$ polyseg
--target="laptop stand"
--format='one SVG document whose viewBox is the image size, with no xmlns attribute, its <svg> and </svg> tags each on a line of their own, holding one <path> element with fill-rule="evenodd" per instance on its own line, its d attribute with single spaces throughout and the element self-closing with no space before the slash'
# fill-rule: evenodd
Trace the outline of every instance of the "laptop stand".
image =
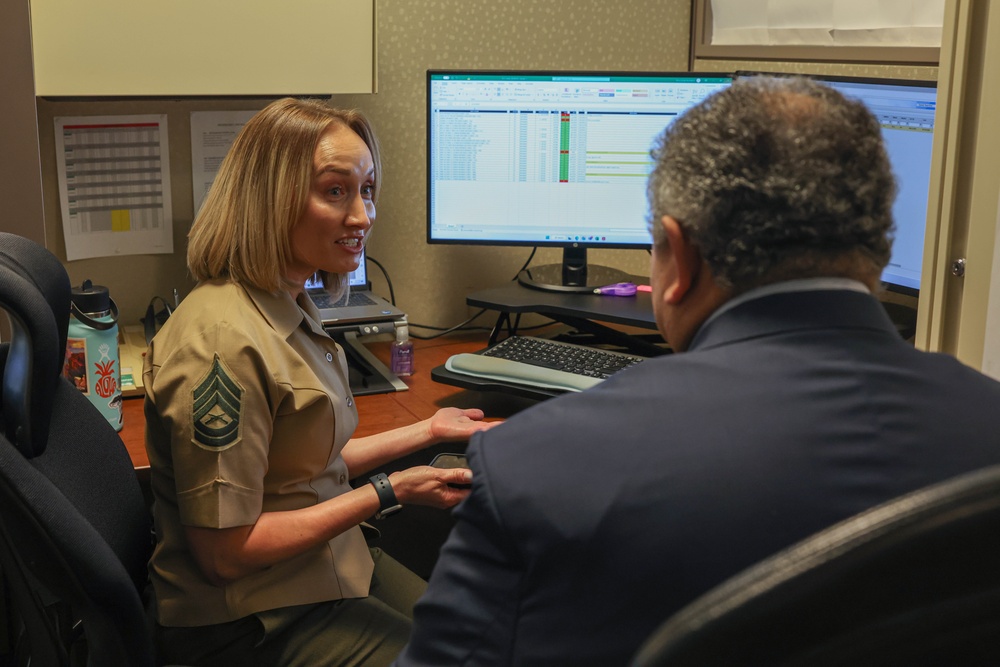
<svg viewBox="0 0 1000 667">
<path fill-rule="evenodd" d="M 371 325 L 356 325 L 352 327 L 336 328 L 327 328 L 328 332 L 344 350 L 347 359 L 350 387 L 353 394 L 357 396 L 408 390 L 408 386 L 376 357 L 359 338 L 369 334 L 361 330 Z M 395 329 L 395 322 L 380 323 L 378 333 L 392 333 Z"/>
</svg>

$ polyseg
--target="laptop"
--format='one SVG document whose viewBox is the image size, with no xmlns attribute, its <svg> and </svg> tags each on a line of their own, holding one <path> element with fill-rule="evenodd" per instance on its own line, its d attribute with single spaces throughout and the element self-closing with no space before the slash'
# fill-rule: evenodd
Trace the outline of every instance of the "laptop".
<svg viewBox="0 0 1000 667">
<path fill-rule="evenodd" d="M 358 269 L 351 273 L 349 279 L 350 288 L 348 294 L 335 302 L 319 280 L 311 279 L 305 285 L 306 291 L 319 310 L 323 326 L 328 328 L 377 322 L 402 320 L 405 316 L 404 312 L 386 300 L 371 292 L 371 285 L 367 277 L 365 256 L 363 251 Z"/>
</svg>

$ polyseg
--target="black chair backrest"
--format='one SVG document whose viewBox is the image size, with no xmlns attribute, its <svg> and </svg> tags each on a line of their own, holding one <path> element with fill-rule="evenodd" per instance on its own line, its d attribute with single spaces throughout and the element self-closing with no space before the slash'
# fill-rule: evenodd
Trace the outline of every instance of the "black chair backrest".
<svg viewBox="0 0 1000 667">
<path fill-rule="evenodd" d="M 822 666 L 827 665 L 1000 665 L 1000 470 L 999 466 L 970 473 L 907 495 L 842 522 L 766 560 L 723 583 L 674 615 L 648 639 L 634 660 L 634 667 L 740 665 Z"/>
<path fill-rule="evenodd" d="M 47 441 L 48 425 L 56 383 L 61 372 L 66 348 L 71 289 L 65 269 L 53 255 L 30 240 L 8 233 L 0 233 L 0 293 L 0 307 L 7 310 L 13 331 L 2 380 L 2 412 L 0 418 L 4 433 L 27 457 L 42 453 Z"/>
<path fill-rule="evenodd" d="M 150 517 L 130 458 L 118 434 L 90 401 L 61 375 L 69 315 L 70 283 L 62 265 L 48 251 L 25 239 L 0 232 L 0 305 L 10 314 L 12 338 L 2 355 L 2 435 L 0 442 L 0 565 L 11 588 L 19 617 L 23 620 L 34 664 L 69 664 L 71 649 L 63 632 L 52 623 L 51 604 L 57 600 L 65 604 L 71 619 L 81 621 L 87 650 L 88 665 L 152 665 L 151 641 L 141 597 L 147 581 L 147 564 L 151 548 Z"/>
</svg>

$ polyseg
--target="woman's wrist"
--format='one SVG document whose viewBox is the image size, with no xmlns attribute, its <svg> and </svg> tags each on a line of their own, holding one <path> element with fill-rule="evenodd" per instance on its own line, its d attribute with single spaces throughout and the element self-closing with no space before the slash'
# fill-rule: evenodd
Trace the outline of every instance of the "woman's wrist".
<svg viewBox="0 0 1000 667">
<path fill-rule="evenodd" d="M 425 448 L 437 444 L 442 441 L 442 440 L 434 435 L 432 422 L 434 418 L 428 418 L 419 423 L 422 428 L 422 439 L 423 443 L 420 448 Z"/>
</svg>

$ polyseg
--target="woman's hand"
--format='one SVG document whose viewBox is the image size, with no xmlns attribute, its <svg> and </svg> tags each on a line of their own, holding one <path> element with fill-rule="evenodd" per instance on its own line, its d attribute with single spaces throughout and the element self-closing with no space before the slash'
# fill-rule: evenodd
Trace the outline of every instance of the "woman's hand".
<svg viewBox="0 0 1000 667">
<path fill-rule="evenodd" d="M 341 452 L 352 478 L 356 478 L 401 457 L 438 443 L 468 440 L 475 432 L 492 428 L 502 421 L 485 422 L 482 409 L 441 408 L 431 418 L 375 435 L 351 439 Z"/>
<path fill-rule="evenodd" d="M 463 441 L 468 439 L 473 433 L 491 428 L 503 422 L 499 421 L 483 422 L 484 414 L 481 409 L 463 409 L 451 407 L 441 409 L 425 422 L 427 426 L 429 444 L 448 441 Z"/>
<path fill-rule="evenodd" d="M 424 505 L 441 509 L 446 509 L 455 505 L 469 494 L 468 488 L 472 480 L 472 472 L 464 468 L 453 468 L 447 469 L 428 466 L 418 466 L 389 474 L 389 480 L 397 499 L 400 504 Z"/>
</svg>

